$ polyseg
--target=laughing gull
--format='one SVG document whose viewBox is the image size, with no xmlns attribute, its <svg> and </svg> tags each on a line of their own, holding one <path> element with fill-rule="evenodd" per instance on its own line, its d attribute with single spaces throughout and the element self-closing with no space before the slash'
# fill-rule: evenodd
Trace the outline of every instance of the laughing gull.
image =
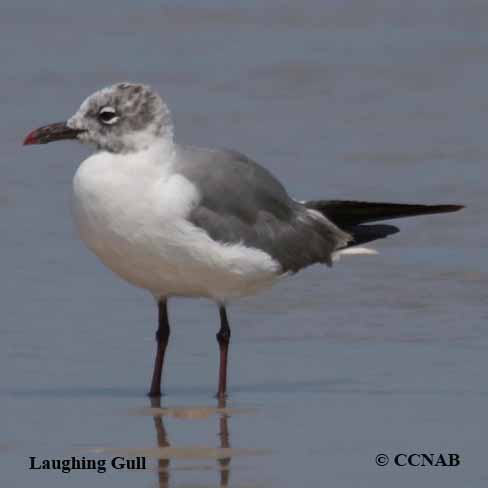
<svg viewBox="0 0 488 488">
<path fill-rule="evenodd" d="M 70 138 L 95 146 L 98 150 L 80 165 L 74 177 L 74 214 L 81 238 L 108 268 L 125 280 L 152 293 L 158 303 L 159 323 L 156 334 L 157 350 L 149 396 L 160 396 L 163 363 L 170 332 L 166 301 L 171 297 L 205 297 L 219 304 L 220 328 L 217 334 L 220 356 L 218 394 L 222 399 L 226 394 L 228 345 L 231 333 L 225 307 L 231 300 L 254 293 L 273 284 L 282 277 L 316 263 L 331 265 L 337 254 L 354 251 L 354 247 L 398 232 L 398 228 L 390 225 L 364 225 L 372 222 L 424 214 L 451 212 L 462 209 L 460 205 L 416 205 L 329 200 L 296 201 L 290 197 L 281 183 L 267 170 L 241 153 L 228 150 L 192 147 L 175 144 L 173 137 L 173 126 L 169 109 L 160 96 L 145 84 L 119 83 L 90 95 L 68 121 L 44 126 L 29 133 L 23 144 L 41 144 Z"/>
</svg>

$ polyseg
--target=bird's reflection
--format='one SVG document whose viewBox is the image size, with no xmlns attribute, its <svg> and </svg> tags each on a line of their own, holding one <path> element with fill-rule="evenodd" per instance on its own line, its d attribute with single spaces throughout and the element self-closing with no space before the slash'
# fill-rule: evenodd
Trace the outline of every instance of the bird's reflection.
<svg viewBox="0 0 488 488">
<path fill-rule="evenodd" d="M 157 444 L 159 448 L 164 448 L 170 446 L 167 436 L 167 433 L 164 424 L 162 415 L 154 415 L 153 419 L 156 432 Z M 164 488 L 169 486 L 169 459 L 162 459 L 161 457 L 158 461 L 158 476 L 159 488 Z M 151 408 L 161 408 L 161 403 L 160 398 L 151 398 Z"/>
<path fill-rule="evenodd" d="M 220 448 L 230 448 L 230 437 L 228 425 L 228 415 L 225 411 L 221 411 L 219 421 L 219 430 Z M 227 487 L 229 483 L 230 472 L 230 468 L 231 456 L 227 457 L 224 457 L 217 460 L 220 467 L 220 487 Z M 218 404 L 218 409 L 226 409 L 226 399 L 219 399 Z"/>
<path fill-rule="evenodd" d="M 229 416 L 226 412 L 226 399 L 219 399 L 216 412 L 219 414 L 219 428 L 218 435 L 220 442 L 220 448 L 226 450 L 231 447 L 228 420 Z M 157 444 L 159 448 L 171 448 L 164 422 L 164 412 L 160 413 L 154 413 L 153 420 L 156 433 Z M 165 458 L 158 458 L 158 488 L 166 488 L 170 486 L 170 457 Z M 217 459 L 218 470 L 220 474 L 220 487 L 225 488 L 229 486 L 231 457 L 232 456 L 228 455 Z M 161 409 L 161 402 L 160 398 L 151 398 L 151 407 L 154 409 Z"/>
</svg>

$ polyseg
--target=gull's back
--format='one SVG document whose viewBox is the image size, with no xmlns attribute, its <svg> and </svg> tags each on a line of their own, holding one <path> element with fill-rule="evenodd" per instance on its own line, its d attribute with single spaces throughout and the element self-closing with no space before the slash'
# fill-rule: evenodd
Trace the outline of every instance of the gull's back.
<svg viewBox="0 0 488 488">
<path fill-rule="evenodd" d="M 195 185 L 200 195 L 200 199 L 187 218 L 195 225 L 203 229 L 216 241 L 227 243 L 242 243 L 246 246 L 261 249 L 278 261 L 283 272 L 295 272 L 304 267 L 317 262 L 330 264 L 332 253 L 347 243 L 350 237 L 322 215 L 310 209 L 290 198 L 282 184 L 266 169 L 239 152 L 222 149 L 210 149 L 187 146 L 178 146 L 175 169 Z"/>
</svg>

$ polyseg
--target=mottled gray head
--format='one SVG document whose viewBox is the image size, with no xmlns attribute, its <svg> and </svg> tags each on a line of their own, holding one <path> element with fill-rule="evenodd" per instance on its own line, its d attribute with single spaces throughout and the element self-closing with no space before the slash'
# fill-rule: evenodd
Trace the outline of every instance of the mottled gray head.
<svg viewBox="0 0 488 488">
<path fill-rule="evenodd" d="M 96 145 L 99 149 L 117 153 L 125 153 L 139 150 L 149 146 L 157 139 L 164 138 L 173 139 L 173 128 L 169 110 L 161 97 L 148 86 L 139 84 L 119 83 L 96 92 L 87 98 L 82 104 L 79 109 L 67 122 L 67 127 L 78 132 L 77 139 L 84 142 Z"/>
</svg>

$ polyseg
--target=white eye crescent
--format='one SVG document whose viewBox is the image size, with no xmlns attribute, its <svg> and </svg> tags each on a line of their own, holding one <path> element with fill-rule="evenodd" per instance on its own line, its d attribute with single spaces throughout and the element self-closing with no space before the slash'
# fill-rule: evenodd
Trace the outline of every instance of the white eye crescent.
<svg viewBox="0 0 488 488">
<path fill-rule="evenodd" d="M 100 122 L 106 125 L 112 125 L 116 123 L 119 119 L 119 115 L 118 117 L 116 110 L 112 107 L 108 106 L 105 106 L 100 109 L 98 113 L 98 118 Z"/>
</svg>

